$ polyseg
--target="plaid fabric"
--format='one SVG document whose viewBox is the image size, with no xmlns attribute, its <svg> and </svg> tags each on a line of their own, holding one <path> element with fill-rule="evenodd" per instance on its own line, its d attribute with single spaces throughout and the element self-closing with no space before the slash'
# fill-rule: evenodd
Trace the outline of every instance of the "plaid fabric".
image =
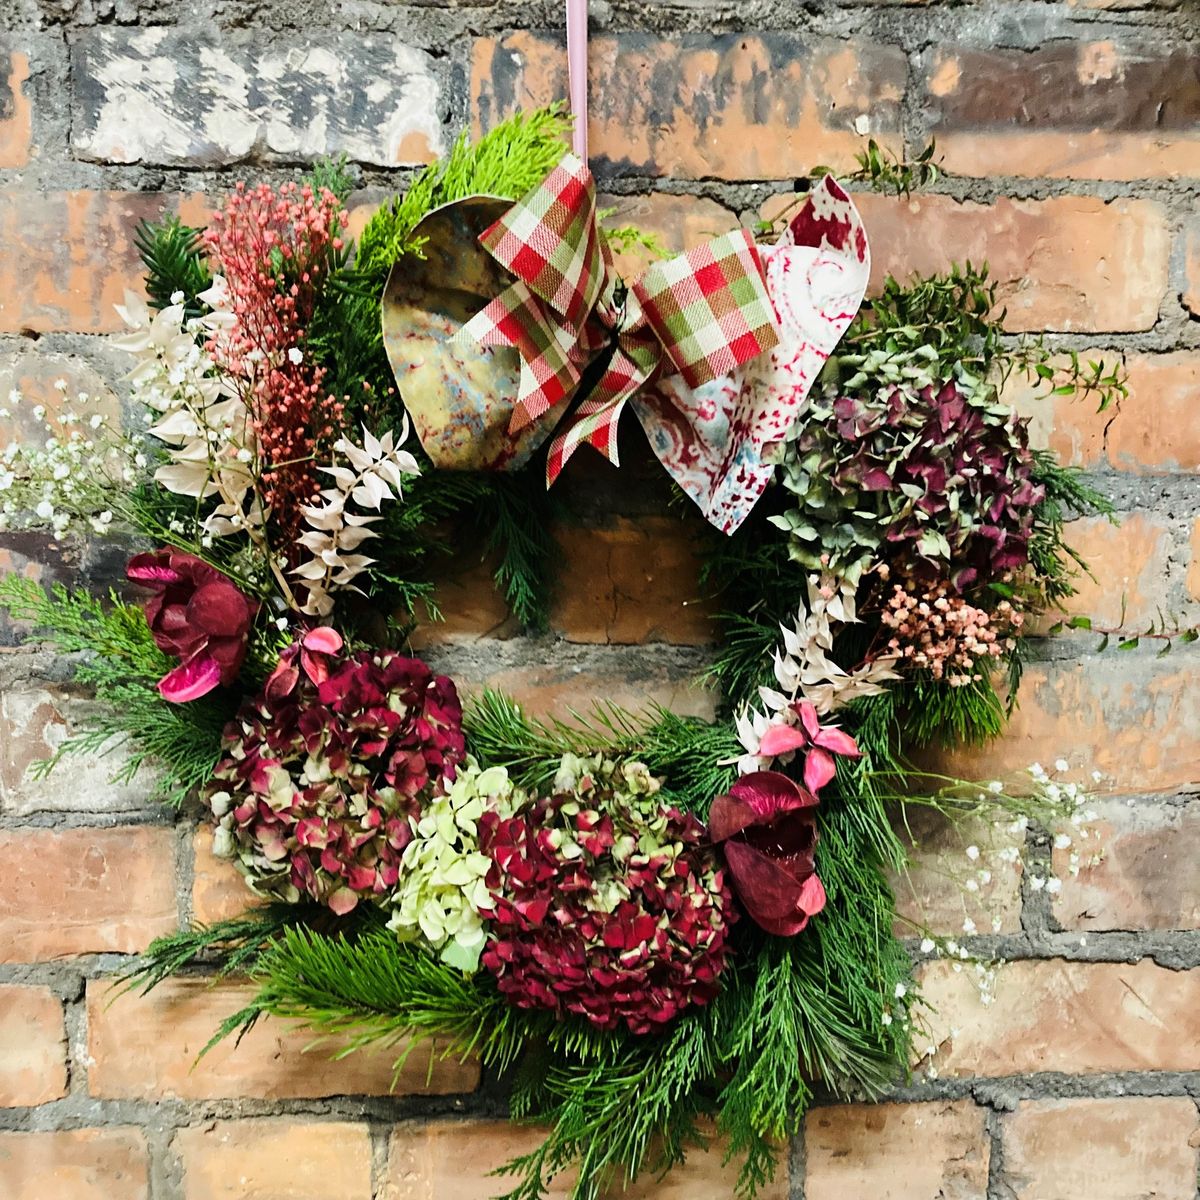
<svg viewBox="0 0 1200 1200">
<path fill-rule="evenodd" d="M 729 373 L 756 356 L 774 348 L 778 343 L 773 307 L 767 293 L 761 260 L 749 231 L 742 229 L 719 236 L 679 256 L 653 265 L 632 287 L 674 366 L 692 388 Z"/>
<path fill-rule="evenodd" d="M 522 364 L 519 391 L 509 429 L 514 432 L 542 415 L 576 389 L 588 362 L 619 328 L 618 349 L 601 383 L 578 410 L 571 427 L 554 442 L 562 455 L 551 455 L 550 481 L 584 440 L 615 456 L 615 424 L 626 399 L 663 367 L 680 371 L 692 386 L 729 371 L 776 345 L 773 317 L 757 252 L 747 231 L 724 235 L 677 258 L 654 265 L 629 293 L 623 315 L 610 306 L 615 279 L 607 246 L 597 227 L 595 183 L 585 164 L 569 152 L 546 178 L 480 236 L 480 243 L 517 278 L 511 287 L 487 304 L 456 336 L 484 346 L 507 345 L 517 348 Z"/>
<path fill-rule="evenodd" d="M 604 289 L 606 264 L 602 255 L 603 242 L 596 219 L 596 193 L 594 179 L 585 164 L 572 154 L 566 154 L 550 174 L 481 235 L 480 242 L 501 265 L 522 281 L 570 325 L 579 329 Z"/>
</svg>

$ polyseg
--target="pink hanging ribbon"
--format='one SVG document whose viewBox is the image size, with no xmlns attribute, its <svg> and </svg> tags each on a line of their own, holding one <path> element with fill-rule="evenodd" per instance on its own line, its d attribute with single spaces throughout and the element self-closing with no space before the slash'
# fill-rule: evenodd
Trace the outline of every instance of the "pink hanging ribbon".
<svg viewBox="0 0 1200 1200">
<path fill-rule="evenodd" d="M 575 118 L 573 133 L 573 151 L 586 164 L 588 159 L 587 140 L 587 70 L 588 8 L 587 0 L 566 0 L 567 50 L 568 58 L 570 106 Z"/>
</svg>

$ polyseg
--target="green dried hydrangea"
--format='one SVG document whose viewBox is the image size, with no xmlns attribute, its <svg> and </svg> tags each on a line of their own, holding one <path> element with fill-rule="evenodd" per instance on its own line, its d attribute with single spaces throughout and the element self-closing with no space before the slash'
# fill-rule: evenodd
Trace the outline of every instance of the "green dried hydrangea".
<svg viewBox="0 0 1200 1200">
<path fill-rule="evenodd" d="M 490 914 L 491 901 L 486 879 L 492 860 L 479 849 L 478 823 L 485 810 L 507 815 L 526 798 L 511 782 L 504 767 L 483 769 L 469 759 L 447 792 L 427 802 L 414 826 L 414 837 L 402 854 L 400 878 L 389 903 L 394 911 L 387 925 L 404 941 L 425 940 L 449 966 L 473 974 L 486 941 L 484 917 Z"/>
<path fill-rule="evenodd" d="M 855 585 L 870 565 L 886 561 L 921 583 L 947 578 L 958 592 L 998 579 L 1026 564 L 1036 507 L 1045 493 L 1035 481 L 1025 422 L 994 400 L 994 391 L 967 377 L 914 388 L 909 382 L 885 386 L 865 395 L 848 392 L 814 402 L 789 433 L 781 458 L 780 480 L 796 503 L 770 520 L 789 534 L 791 557 L 811 569 L 829 572 Z"/>
</svg>

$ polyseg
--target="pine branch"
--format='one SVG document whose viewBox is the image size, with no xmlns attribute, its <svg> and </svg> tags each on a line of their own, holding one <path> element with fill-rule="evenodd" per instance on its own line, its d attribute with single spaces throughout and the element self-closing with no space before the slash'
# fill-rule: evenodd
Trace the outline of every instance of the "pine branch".
<svg viewBox="0 0 1200 1200">
<path fill-rule="evenodd" d="M 176 293 L 183 294 L 187 318 L 200 316 L 204 310 L 195 297 L 211 285 L 212 277 L 205 260 L 201 240 L 202 231 L 183 224 L 178 217 L 170 215 L 155 223 L 142 222 L 135 231 L 134 243 L 145 267 L 145 286 L 152 306 L 159 309 L 167 307 Z"/>
</svg>

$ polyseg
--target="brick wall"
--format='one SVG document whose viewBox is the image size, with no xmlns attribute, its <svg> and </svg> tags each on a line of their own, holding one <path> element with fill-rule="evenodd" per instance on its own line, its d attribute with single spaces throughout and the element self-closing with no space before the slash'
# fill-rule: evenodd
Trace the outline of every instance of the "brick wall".
<svg viewBox="0 0 1200 1200">
<path fill-rule="evenodd" d="M 1038 437 L 1084 468 L 1124 514 L 1121 526 L 1082 522 L 1075 533 L 1096 570 L 1076 609 L 1115 620 L 1125 594 L 1132 619 L 1200 614 L 1200 17 L 1194 0 L 989 0 L 960 4 L 869 0 L 595 0 L 592 55 L 594 168 L 622 211 L 676 245 L 774 210 L 810 164 L 848 165 L 864 133 L 897 150 L 937 137 L 953 175 L 912 201 L 863 196 L 879 275 L 987 258 L 1002 285 L 1011 330 L 1046 331 L 1057 345 L 1127 362 L 1131 393 L 1115 420 L 1065 400 L 1012 399 L 1032 413 Z M 271 1024 L 191 1065 L 219 1018 L 238 1006 L 240 989 L 180 978 L 144 999 L 114 999 L 105 979 L 164 929 L 237 911 L 245 893 L 192 827 L 148 805 L 138 784 L 111 785 L 104 765 L 79 762 L 39 782 L 28 765 L 58 744 L 90 701 L 64 685 L 65 666 L 4 631 L 0 667 L 0 1192 L 1 1200 L 299 1200 L 474 1200 L 491 1194 L 486 1171 L 529 1141 L 499 1121 L 500 1098 L 473 1066 L 409 1064 L 391 1094 L 389 1062 L 369 1053 L 332 1063 L 295 1032 Z M 956 769 L 984 774 L 1064 755 L 1112 778 L 1099 812 L 1108 857 L 1049 897 L 1015 871 L 997 875 L 990 900 L 1001 931 L 965 940 L 977 953 L 1005 957 L 986 1008 L 965 973 L 935 962 L 925 975 L 937 1077 L 922 1071 L 883 1105 L 815 1107 L 770 1200 L 1133 1200 L 1196 1200 L 1200 1078 L 1200 707 L 1195 650 L 1094 656 L 1094 639 L 1070 637 L 1043 647 L 1008 735 Z M 234 177 L 281 178 L 318 154 L 347 152 L 361 170 L 364 204 L 443 149 L 458 129 L 564 93 L 560 5 L 384 0 L 1 0 L 0 5 L 0 389 L 54 403 L 54 380 L 120 397 L 121 361 L 100 336 L 117 327 L 112 305 L 138 275 L 130 234 L 137 219 L 170 209 L 196 219 Z M 666 513 L 661 475 L 632 442 L 621 478 L 582 453 L 562 485 L 565 577 L 548 638 L 523 639 L 486 585 L 487 567 L 464 557 L 446 573 L 447 625 L 426 634 L 427 653 L 467 684 L 490 680 L 544 710 L 601 695 L 634 705 L 650 697 L 704 715 L 713 701 L 688 682 L 705 660 L 708 610 L 696 578 L 695 522 Z M 0 564 L 38 576 L 98 582 L 115 575 L 122 546 L 59 546 L 22 534 L 0 542 Z M 940 871 L 963 847 L 935 835 L 903 901 L 948 935 L 959 933 L 964 910 Z M 731 1190 L 716 1150 L 638 1196 L 715 1200 Z"/>
</svg>

